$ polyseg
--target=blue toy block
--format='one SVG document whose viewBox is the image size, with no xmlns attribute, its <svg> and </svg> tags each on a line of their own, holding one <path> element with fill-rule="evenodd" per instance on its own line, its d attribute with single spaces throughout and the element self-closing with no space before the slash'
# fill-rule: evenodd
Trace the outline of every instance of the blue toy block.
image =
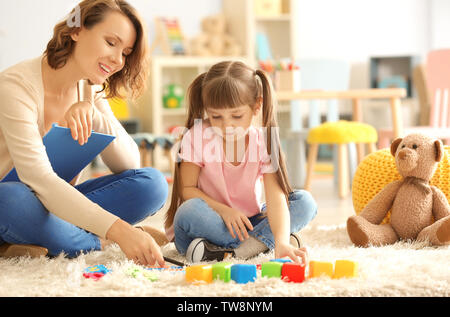
<svg viewBox="0 0 450 317">
<path fill-rule="evenodd" d="M 256 280 L 257 276 L 257 270 L 256 265 L 252 264 L 234 264 L 231 268 L 231 279 L 237 283 L 241 284 L 245 284 L 249 282 L 253 282 Z"/>
<path fill-rule="evenodd" d="M 276 262 L 285 263 L 292 262 L 292 260 L 283 258 L 279 258 L 281 259 L 271 259 L 270 262 Z"/>
</svg>

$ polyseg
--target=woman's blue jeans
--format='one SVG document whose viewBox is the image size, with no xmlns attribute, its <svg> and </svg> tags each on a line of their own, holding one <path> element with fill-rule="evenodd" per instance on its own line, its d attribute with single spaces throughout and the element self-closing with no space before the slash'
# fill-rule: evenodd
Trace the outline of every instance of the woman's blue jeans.
<svg viewBox="0 0 450 317">
<path fill-rule="evenodd" d="M 45 208 L 29 187 L 20 182 L 6 182 L 0 184 L 0 245 L 6 242 L 12 244 L 30 244 L 43 246 L 48 249 L 50 256 L 55 256 L 63 252 L 69 257 L 75 257 L 81 253 L 88 252 L 94 250 L 100 250 L 101 244 L 97 236 L 63 220 L 49 212 Z M 168 185 L 162 173 L 152 167 L 125 171 L 119 174 L 109 175 L 89 180 L 74 187 L 89 199 L 103 208 L 131 224 L 137 223 L 154 214 L 164 206 L 168 195 Z"/>
<path fill-rule="evenodd" d="M 195 198 L 186 201 L 179 207 L 175 215 L 174 222 L 175 245 L 179 253 L 185 254 L 190 243 L 196 238 L 204 238 L 213 244 L 227 248 L 237 248 L 241 242 L 238 237 L 233 238 L 229 232 L 223 220 L 216 211 L 209 207 L 205 201 L 199 198 Z M 304 227 L 314 218 L 317 213 L 317 204 L 309 192 L 302 190 L 296 190 L 288 196 L 290 216 L 290 233 L 297 232 Z M 269 249 L 273 249 L 275 244 L 273 235 L 267 217 L 262 217 L 261 214 L 248 218 L 253 226 L 253 230 L 247 232 L 252 236 L 263 242 Z M 260 210 L 264 213 L 266 208 L 265 203 Z"/>
</svg>

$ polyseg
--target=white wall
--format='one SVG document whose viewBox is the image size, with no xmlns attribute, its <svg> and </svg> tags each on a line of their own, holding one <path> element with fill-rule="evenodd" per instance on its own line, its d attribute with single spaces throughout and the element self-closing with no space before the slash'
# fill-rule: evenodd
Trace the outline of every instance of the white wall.
<svg viewBox="0 0 450 317">
<path fill-rule="evenodd" d="M 375 1 L 361 0 L 300 0 L 299 25 L 299 49 L 300 57 L 331 57 L 342 58 L 354 61 L 366 61 L 369 56 L 380 55 L 424 54 L 428 48 L 428 0 L 379 0 Z"/>
<path fill-rule="evenodd" d="M 73 0 L 0 0 L 0 71 L 23 60 L 40 55 L 44 50 L 53 33 L 53 28 L 56 23 L 64 18 L 79 1 Z M 148 24 L 150 41 L 153 39 L 153 20 L 156 15 L 180 17 L 180 23 L 186 36 L 193 37 L 200 31 L 200 20 L 205 16 L 217 13 L 221 10 L 221 0 L 146 0 L 128 0 L 138 10 Z"/>
<path fill-rule="evenodd" d="M 347 59 L 356 65 L 366 63 L 369 57 L 375 55 L 417 55 L 424 56 L 429 49 L 450 47 L 450 0 L 322 0 L 299 0 L 299 57 L 329 57 Z M 63 18 L 78 1 L 74 0 L 0 0 L 0 71 L 24 59 L 34 57 L 42 53 L 52 34 L 52 27 Z M 128 0 L 131 4 L 137 8 L 148 24 L 150 40 L 153 40 L 153 18 L 158 15 L 179 17 L 185 35 L 189 37 L 195 36 L 200 30 L 200 19 L 205 16 L 219 12 L 221 8 L 222 0 Z"/>
<path fill-rule="evenodd" d="M 430 14 L 430 48 L 433 49 L 450 48 L 450 0 L 431 0 L 430 7 L 431 5 Z"/>
<path fill-rule="evenodd" d="M 429 49 L 430 24 L 429 0 L 338 0 L 299 0 L 299 28 L 298 33 L 299 41 L 298 46 L 299 58 L 329 58 L 347 60 L 352 64 L 352 72 L 350 82 L 350 88 L 369 88 L 369 60 L 371 56 L 387 56 L 414 55 L 423 58 Z"/>
</svg>

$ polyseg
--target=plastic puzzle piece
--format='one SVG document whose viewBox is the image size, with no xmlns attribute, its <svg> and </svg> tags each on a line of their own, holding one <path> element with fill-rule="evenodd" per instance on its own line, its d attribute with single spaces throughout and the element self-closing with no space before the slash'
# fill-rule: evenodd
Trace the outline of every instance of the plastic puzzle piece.
<svg viewBox="0 0 450 317">
<path fill-rule="evenodd" d="M 83 276 L 87 279 L 92 279 L 96 281 L 97 281 L 105 275 L 104 273 L 96 272 L 92 273 L 83 273 Z"/>
<path fill-rule="evenodd" d="M 257 278 L 257 272 L 256 265 L 252 264 L 234 264 L 231 268 L 231 279 L 237 283 L 240 284 L 245 284 L 249 282 L 254 282 Z"/>
<path fill-rule="evenodd" d="M 231 271 L 232 263 L 226 262 L 220 262 L 212 265 L 212 270 L 213 280 L 217 280 L 217 279 L 221 280 L 225 282 L 229 282 L 231 279 Z"/>
<path fill-rule="evenodd" d="M 329 262 L 311 261 L 309 263 L 309 276 L 310 278 L 319 277 L 324 275 L 326 276 L 333 277 L 333 263 Z"/>
<path fill-rule="evenodd" d="M 158 280 L 158 275 L 153 272 L 147 270 L 137 266 L 131 266 L 133 267 L 129 267 L 126 271 L 127 275 L 128 275 L 134 278 L 141 279 L 145 279 L 153 282 Z"/>
<path fill-rule="evenodd" d="M 282 279 L 287 282 L 301 283 L 304 282 L 305 278 L 305 271 L 306 265 L 301 264 L 297 263 L 293 263 L 287 262 L 288 263 L 284 263 L 282 268 L 281 275 Z"/>
<path fill-rule="evenodd" d="M 262 266 L 261 272 L 261 276 L 264 277 L 273 278 L 271 277 L 279 278 L 281 277 L 281 273 L 282 267 L 284 263 L 276 261 L 268 261 L 270 262 L 263 263 Z"/>
<path fill-rule="evenodd" d="M 350 278 L 357 277 L 358 273 L 358 265 L 356 262 L 348 260 L 336 260 L 335 265 L 335 269 L 334 273 L 333 278 L 337 279 L 340 278 Z"/>
<path fill-rule="evenodd" d="M 186 267 L 186 271 L 185 276 L 186 281 L 190 283 L 211 283 L 212 281 L 212 265 L 192 265 L 194 266 L 190 266 Z"/>
<path fill-rule="evenodd" d="M 110 270 L 103 265 L 94 265 L 96 266 L 91 266 L 85 269 L 84 272 L 87 273 L 101 273 L 106 274 L 112 271 Z"/>
<path fill-rule="evenodd" d="M 291 259 L 281 258 L 277 259 L 271 259 L 270 262 L 276 262 L 285 263 L 294 262 Z"/>
<path fill-rule="evenodd" d="M 155 271 L 166 271 L 175 273 L 178 272 L 184 272 L 185 270 L 185 268 L 180 266 L 167 266 L 163 267 L 149 267 L 145 268 L 146 270 Z"/>
</svg>

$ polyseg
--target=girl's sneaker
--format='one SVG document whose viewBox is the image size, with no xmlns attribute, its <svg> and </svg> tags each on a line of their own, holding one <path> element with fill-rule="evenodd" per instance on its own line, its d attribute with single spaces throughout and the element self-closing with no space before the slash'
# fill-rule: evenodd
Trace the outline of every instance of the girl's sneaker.
<svg viewBox="0 0 450 317">
<path fill-rule="evenodd" d="M 205 261 L 215 261 L 213 260 L 221 261 L 231 257 L 235 257 L 235 253 L 233 249 L 225 248 L 217 246 L 209 242 L 203 238 L 195 238 L 190 244 L 186 252 L 186 257 L 187 261 L 191 263 L 195 263 Z M 296 233 L 290 233 L 290 244 L 295 247 L 299 248 L 304 246 L 299 235 Z M 267 253 L 271 250 L 269 249 L 263 253 Z"/>
<path fill-rule="evenodd" d="M 187 250 L 186 254 L 186 258 L 188 262 L 193 263 L 205 261 L 212 261 L 214 260 L 221 261 L 227 258 L 235 256 L 234 250 L 220 247 L 213 244 L 209 242 L 203 238 L 195 238 L 190 244 Z"/>
<path fill-rule="evenodd" d="M 290 244 L 295 247 L 300 248 L 304 246 L 298 233 L 291 233 L 290 236 Z"/>
</svg>

